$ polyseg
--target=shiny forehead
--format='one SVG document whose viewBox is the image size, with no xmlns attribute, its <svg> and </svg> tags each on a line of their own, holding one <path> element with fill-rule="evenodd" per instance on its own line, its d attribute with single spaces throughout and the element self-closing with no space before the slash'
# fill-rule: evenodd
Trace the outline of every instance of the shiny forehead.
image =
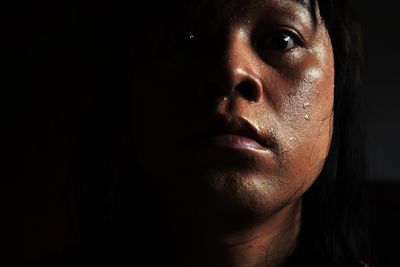
<svg viewBox="0 0 400 267">
<path fill-rule="evenodd" d="M 273 12 L 277 11 L 280 12 L 284 10 L 289 11 L 285 14 L 292 13 L 296 13 L 300 11 L 310 17 L 315 27 L 319 16 L 317 15 L 318 11 L 318 0 L 224 0 L 219 3 L 222 3 L 219 10 L 230 10 L 233 12 L 240 10 L 240 12 L 251 9 L 253 10 L 257 10 L 261 12 Z"/>
<path fill-rule="evenodd" d="M 233 8 L 238 8 L 242 10 L 252 7 L 258 9 L 261 7 L 271 8 L 272 7 L 290 7 L 288 6 L 296 7 L 296 6 L 301 8 L 307 10 L 309 14 L 313 17 L 317 16 L 316 15 L 317 0 L 224 0 L 219 2 L 223 5 L 220 5 L 223 9 L 228 8 L 228 9 Z M 203 3 L 206 1 L 199 1 Z"/>
<path fill-rule="evenodd" d="M 224 3 L 224 5 L 236 2 L 237 4 L 238 2 L 240 6 L 243 6 L 254 5 L 262 3 L 266 5 L 277 5 L 275 4 L 283 5 L 287 4 L 291 2 L 295 4 L 299 4 L 303 7 L 310 9 L 315 5 L 316 0 L 226 0 L 222 2 Z"/>
</svg>

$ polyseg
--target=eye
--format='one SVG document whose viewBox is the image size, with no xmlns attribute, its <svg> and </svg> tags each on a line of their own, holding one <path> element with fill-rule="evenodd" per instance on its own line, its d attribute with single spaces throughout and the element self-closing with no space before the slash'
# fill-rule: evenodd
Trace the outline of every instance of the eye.
<svg viewBox="0 0 400 267">
<path fill-rule="evenodd" d="M 259 44 L 262 48 L 274 51 L 281 52 L 287 51 L 292 49 L 299 45 L 300 43 L 300 38 L 293 33 L 288 31 L 283 31 L 279 32 L 275 32 L 265 37 Z"/>
<path fill-rule="evenodd" d="M 199 40 L 198 35 L 194 33 L 191 31 L 180 31 L 170 36 L 169 40 L 169 44 L 178 49 L 192 48 L 197 45 L 198 45 Z"/>
</svg>

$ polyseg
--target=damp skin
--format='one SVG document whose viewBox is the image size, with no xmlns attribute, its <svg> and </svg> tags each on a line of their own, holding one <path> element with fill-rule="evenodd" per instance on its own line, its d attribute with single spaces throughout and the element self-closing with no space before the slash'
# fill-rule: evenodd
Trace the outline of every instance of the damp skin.
<svg viewBox="0 0 400 267">
<path fill-rule="evenodd" d="M 184 29 L 182 35 L 189 37 L 177 45 L 165 43 L 163 49 L 155 51 L 143 50 L 135 68 L 136 73 L 133 85 L 134 104 L 133 121 L 135 129 L 135 145 L 137 158 L 147 176 L 169 202 L 171 213 L 201 222 L 212 221 L 206 228 L 223 226 L 227 229 L 265 222 L 274 215 L 300 202 L 302 195 L 317 178 L 328 152 L 331 138 L 333 115 L 334 73 L 333 51 L 328 33 L 319 16 L 315 22 L 308 9 L 297 1 L 236 1 L 211 1 L 200 10 L 198 18 L 186 34 Z M 199 133 L 213 127 L 211 122 L 219 116 L 240 118 L 254 128 L 258 134 L 269 141 L 268 153 L 246 149 L 213 146 L 202 141 Z M 285 44 L 285 37 L 292 46 L 283 49 L 278 45 Z M 196 145 L 197 141 L 203 145 Z"/>
<path fill-rule="evenodd" d="M 280 1 L 268 1 L 258 7 L 255 3 L 242 9 L 237 9 L 234 4 L 228 8 L 233 13 L 224 13 L 214 19 L 215 25 L 220 25 L 219 29 L 211 29 L 212 34 L 203 35 L 209 25 L 205 23 L 203 32 L 189 32 L 190 39 L 203 38 L 191 47 L 190 43 L 171 56 L 158 58 L 147 57 L 147 64 L 140 67 L 140 78 L 135 81 L 134 93 L 139 103 L 135 103 L 138 110 L 134 115 L 144 147 L 139 149 L 144 164 L 151 166 L 153 162 L 152 158 L 158 158 L 163 168 L 158 168 L 163 173 L 154 173 L 153 176 L 165 176 L 169 172 L 185 172 L 184 166 L 190 166 L 190 171 L 196 169 L 195 162 L 202 162 L 201 171 L 208 164 L 196 156 L 196 151 L 188 151 L 183 142 L 195 131 L 198 124 L 218 113 L 243 117 L 263 131 L 271 131 L 279 149 L 274 155 L 278 166 L 271 175 L 262 171 L 256 163 L 251 170 L 246 170 L 241 177 L 232 180 L 243 180 L 247 171 L 275 184 L 279 181 L 283 184 L 276 191 L 291 190 L 290 185 L 295 183 L 299 186 L 304 183 L 310 184 L 318 173 L 324 161 L 329 145 L 332 117 L 334 72 L 333 67 L 333 55 L 328 34 L 320 21 L 315 23 L 306 9 L 287 1 L 275 4 Z M 281 29 L 292 31 L 305 41 L 289 51 L 271 51 L 255 44 L 270 34 Z M 250 81 L 250 86 L 262 92 L 256 101 L 234 87 L 244 81 Z M 279 197 L 269 194 L 261 199 Z"/>
</svg>

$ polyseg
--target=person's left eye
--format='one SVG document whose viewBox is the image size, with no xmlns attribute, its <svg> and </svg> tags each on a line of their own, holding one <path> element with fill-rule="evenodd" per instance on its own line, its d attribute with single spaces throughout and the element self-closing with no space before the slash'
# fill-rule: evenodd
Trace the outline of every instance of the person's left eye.
<svg viewBox="0 0 400 267">
<path fill-rule="evenodd" d="M 199 35 L 192 32 L 193 31 L 181 30 L 169 35 L 168 41 L 168 45 L 178 50 L 192 49 L 200 45 L 200 40 L 198 36 Z"/>
<path fill-rule="evenodd" d="M 264 38 L 262 40 L 258 45 L 265 49 L 278 52 L 284 52 L 292 49 L 299 45 L 300 41 L 298 37 L 293 33 L 284 31 L 280 32 L 277 32 L 270 34 Z"/>
</svg>

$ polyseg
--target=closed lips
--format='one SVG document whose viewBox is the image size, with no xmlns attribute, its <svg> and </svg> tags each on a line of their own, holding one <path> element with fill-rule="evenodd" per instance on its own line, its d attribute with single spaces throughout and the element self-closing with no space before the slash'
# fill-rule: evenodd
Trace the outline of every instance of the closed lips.
<svg viewBox="0 0 400 267">
<path fill-rule="evenodd" d="M 272 149 L 274 145 L 273 138 L 267 133 L 262 133 L 251 123 L 242 117 L 226 116 L 220 116 L 209 120 L 211 123 L 197 131 L 194 137 L 194 143 L 212 142 L 212 144 L 219 146 L 235 148 L 242 148 L 262 150 Z"/>
<path fill-rule="evenodd" d="M 212 140 L 215 145 L 219 145 L 219 146 L 236 148 L 249 149 L 265 150 L 266 148 L 254 140 L 245 136 L 234 134 L 220 134 L 213 137 L 212 136 Z"/>
</svg>

